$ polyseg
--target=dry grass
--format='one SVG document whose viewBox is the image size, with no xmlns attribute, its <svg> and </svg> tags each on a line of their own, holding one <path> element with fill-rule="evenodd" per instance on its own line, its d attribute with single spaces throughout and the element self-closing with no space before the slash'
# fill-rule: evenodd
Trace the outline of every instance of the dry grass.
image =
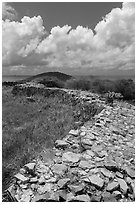
<svg viewBox="0 0 137 204">
<path fill-rule="evenodd" d="M 66 135 L 73 126 L 74 119 L 73 116 L 73 109 L 71 105 L 63 102 L 62 100 L 57 97 L 48 97 L 44 98 L 43 96 L 34 95 L 35 102 L 29 102 L 25 96 L 13 96 L 10 91 L 10 89 L 4 88 L 3 91 L 3 130 L 2 149 L 3 169 L 2 167 L 3 173 L 2 171 L 3 179 L 3 187 L 6 186 L 6 182 L 9 182 L 9 178 L 22 166 L 26 163 L 30 161 L 35 157 L 39 155 L 43 148 L 48 148 L 53 146 L 55 140 L 62 137 Z"/>
</svg>

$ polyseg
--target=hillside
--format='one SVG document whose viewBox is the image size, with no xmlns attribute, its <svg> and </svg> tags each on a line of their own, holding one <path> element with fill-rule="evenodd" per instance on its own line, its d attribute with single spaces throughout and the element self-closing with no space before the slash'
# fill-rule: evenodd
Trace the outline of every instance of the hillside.
<svg viewBox="0 0 137 204">
<path fill-rule="evenodd" d="M 23 144 L 26 148 L 26 140 L 32 144 L 29 147 L 29 151 L 23 155 L 28 159 L 20 158 L 24 160 L 20 165 L 21 169 L 18 168 L 7 194 L 5 194 L 5 200 L 11 201 L 38 202 L 46 202 L 50 201 L 57 202 L 65 201 L 70 202 L 76 202 L 80 201 L 87 202 L 114 202 L 135 201 L 135 106 L 128 104 L 127 102 L 115 100 L 113 106 L 106 103 L 104 98 L 97 94 L 86 91 L 82 91 L 76 90 L 47 88 L 30 83 L 16 86 L 11 92 L 14 96 L 10 95 L 7 101 L 7 95 L 10 90 L 6 89 L 3 104 L 6 102 L 4 120 L 5 143 L 8 138 L 9 132 L 16 144 L 20 145 L 18 150 L 24 149 Z M 31 156 L 37 149 L 36 142 L 38 142 L 40 149 L 44 148 L 41 157 L 32 158 L 27 156 L 27 154 Z M 13 151 L 13 147 L 6 143 L 5 153 L 5 163 L 8 155 L 12 155 L 7 150 Z M 49 155 L 48 148 L 51 144 L 52 159 Z M 12 168 L 16 158 L 12 157 Z M 33 96 L 26 96 L 33 90 Z M 15 140 L 15 131 L 18 138 L 18 140 Z M 13 111 L 13 116 L 11 116 L 10 110 Z M 47 138 L 50 143 L 46 144 Z M 22 157 L 22 154 L 18 154 L 18 156 Z M 19 138 L 23 135 L 21 139 L 24 143 Z M 16 159 L 19 163 L 19 158 Z"/>
<path fill-rule="evenodd" d="M 44 72 L 46 73 L 37 74 L 39 75 L 32 76 L 26 79 L 25 81 L 40 81 L 44 79 L 50 79 L 48 78 L 53 79 L 55 78 L 59 80 L 64 81 L 68 80 L 72 78 L 72 76 L 59 72 Z"/>
</svg>

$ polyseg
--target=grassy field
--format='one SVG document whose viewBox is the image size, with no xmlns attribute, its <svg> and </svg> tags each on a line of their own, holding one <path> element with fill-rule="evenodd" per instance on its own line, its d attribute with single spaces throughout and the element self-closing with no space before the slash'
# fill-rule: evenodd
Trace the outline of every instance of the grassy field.
<svg viewBox="0 0 137 204">
<path fill-rule="evenodd" d="M 73 113 L 73 109 L 71 105 L 63 102 L 62 100 L 57 97 L 44 97 L 40 95 L 34 95 L 35 102 L 31 102 L 27 100 L 26 96 L 14 96 L 10 93 L 12 88 L 3 87 L 3 96 L 2 100 L 3 104 L 2 111 L 2 123 L 3 127 L 2 148 L 2 160 L 3 168 L 2 166 L 3 185 L 3 189 L 6 188 L 9 181 L 13 174 L 21 167 L 28 162 L 40 154 L 43 149 L 47 149 L 53 146 L 55 140 L 61 138 L 66 135 L 73 126 L 74 120 Z"/>
</svg>

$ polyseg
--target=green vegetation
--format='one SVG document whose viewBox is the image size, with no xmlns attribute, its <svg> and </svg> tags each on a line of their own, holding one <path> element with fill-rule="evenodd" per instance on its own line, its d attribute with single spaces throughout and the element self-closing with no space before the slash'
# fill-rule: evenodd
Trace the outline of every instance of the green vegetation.
<svg viewBox="0 0 137 204">
<path fill-rule="evenodd" d="M 135 98 L 135 82 L 134 84 L 133 80 L 129 79 L 130 80 L 122 80 L 116 81 L 115 85 L 115 89 L 117 93 L 118 92 L 122 94 L 125 100 L 134 100 Z"/>
<path fill-rule="evenodd" d="M 54 77 L 52 78 L 46 78 L 48 79 L 45 78 L 39 81 L 41 82 L 38 83 L 45 85 L 46 87 L 50 87 L 63 88 L 64 86 L 64 81 L 57 79 L 59 78 Z"/>
<path fill-rule="evenodd" d="M 11 83 L 3 85 L 3 96 L 2 100 L 3 104 L 2 112 L 3 126 L 2 153 L 3 165 L 2 169 L 3 181 L 3 187 L 5 187 L 9 181 L 10 177 L 21 167 L 26 163 L 30 161 L 37 156 L 39 156 L 43 150 L 52 147 L 56 139 L 62 138 L 68 133 L 70 129 L 74 127 L 74 122 L 84 122 L 90 119 L 93 115 L 99 111 L 98 107 L 94 106 L 89 107 L 89 105 L 85 103 L 84 104 L 79 101 L 71 100 L 63 95 L 60 91 L 59 96 L 56 91 L 44 94 L 43 89 L 39 88 L 37 92 L 33 87 L 24 91 L 24 93 L 19 93 L 18 88 Z M 60 78 L 54 76 L 54 77 L 49 76 L 45 78 L 45 76 L 40 79 L 40 75 L 37 82 L 41 83 L 47 87 L 67 88 L 81 90 L 86 90 L 97 93 L 102 94 L 109 92 L 113 92 L 120 93 L 123 97 L 124 100 L 135 100 L 135 84 L 133 80 L 126 80 L 126 79 L 115 81 L 96 79 L 98 78 L 85 78 L 87 77 L 79 78 L 71 78 L 70 76 L 60 75 L 59 74 Z M 112 104 L 112 98 L 108 95 L 108 102 Z M 66 76 L 65 80 L 62 79 Z"/>
<path fill-rule="evenodd" d="M 53 146 L 55 140 L 64 137 L 69 131 L 73 126 L 74 121 L 72 104 L 64 103 L 62 99 L 55 96 L 53 97 L 46 97 L 46 98 L 41 95 L 34 95 L 34 102 L 29 101 L 26 96 L 13 96 L 11 93 L 11 89 L 3 87 L 3 128 L 2 151 L 3 167 L 2 171 L 3 177 L 3 186 L 6 186 L 6 178 L 9 183 L 9 178 L 21 167 L 26 163 L 30 161 L 41 153 L 42 150 L 49 148 Z"/>
<path fill-rule="evenodd" d="M 110 91 L 110 92 L 114 92 L 119 93 L 122 95 L 124 100 L 134 100 L 135 98 L 135 84 L 133 80 L 129 79 L 117 80 L 113 81 L 109 80 L 93 79 L 85 78 L 79 79 L 81 78 L 77 78 L 75 79 L 71 79 L 65 82 L 65 88 L 68 88 L 82 90 L 86 90 L 97 93 L 102 94 L 104 94 Z"/>
<path fill-rule="evenodd" d="M 90 104 L 84 103 L 78 99 L 77 100 L 72 97 L 65 92 L 59 89 L 46 89 L 30 87 L 21 89 L 21 90 L 17 88 L 17 86 L 12 87 L 8 87 L 3 86 L 3 127 L 2 151 L 3 167 L 2 171 L 3 179 L 3 188 L 5 188 L 13 174 L 21 167 L 28 162 L 37 157 L 40 156 L 43 150 L 47 150 L 51 148 L 56 140 L 61 138 L 68 134 L 69 130 L 73 128 L 78 128 L 78 124 L 80 125 L 88 120 L 95 115 L 99 108 L 96 104 Z"/>
<path fill-rule="evenodd" d="M 91 89 L 91 84 L 90 80 L 82 78 L 74 78 L 76 79 L 71 79 L 66 81 L 65 86 L 65 88 L 73 89 L 82 90 L 87 90 L 87 91 Z"/>
</svg>

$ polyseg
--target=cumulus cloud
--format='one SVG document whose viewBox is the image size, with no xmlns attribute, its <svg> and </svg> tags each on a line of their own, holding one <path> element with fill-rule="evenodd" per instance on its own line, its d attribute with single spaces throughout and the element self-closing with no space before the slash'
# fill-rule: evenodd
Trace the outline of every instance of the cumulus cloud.
<svg viewBox="0 0 137 204">
<path fill-rule="evenodd" d="M 43 39 L 43 35 L 45 35 L 45 29 L 43 26 L 43 22 L 40 16 L 31 18 L 25 17 L 19 22 L 12 21 L 6 20 L 3 21 L 3 64 L 9 66 L 13 65 L 15 66 L 20 64 L 29 65 L 44 65 L 50 67 L 64 67 L 75 68 L 84 67 L 100 69 L 133 69 L 135 62 L 135 5 L 132 1 L 132 3 L 123 3 L 122 8 L 115 8 L 108 14 L 96 25 L 95 29 L 95 35 L 92 29 L 86 27 L 78 26 L 74 29 L 68 25 L 64 25 L 63 27 L 57 26 L 52 28 L 49 35 Z"/>
<path fill-rule="evenodd" d="M 10 5 L 8 4 L 10 3 L 4 2 L 2 4 L 2 18 L 3 20 L 8 19 L 13 20 L 17 18 L 17 13 L 15 9 Z"/>
<path fill-rule="evenodd" d="M 2 22 L 2 37 L 3 57 L 2 57 L 4 66 L 5 65 L 11 65 L 11 64 L 15 65 L 25 63 L 29 63 L 29 59 L 28 58 L 32 59 L 30 56 L 35 54 L 35 50 L 40 41 L 42 36 L 45 34 L 45 30 L 43 26 L 43 22 L 41 17 L 40 16 L 31 18 L 26 16 L 21 19 L 21 22 L 18 22 L 6 20 Z M 36 60 L 35 56 L 33 61 L 35 61 Z"/>
</svg>

